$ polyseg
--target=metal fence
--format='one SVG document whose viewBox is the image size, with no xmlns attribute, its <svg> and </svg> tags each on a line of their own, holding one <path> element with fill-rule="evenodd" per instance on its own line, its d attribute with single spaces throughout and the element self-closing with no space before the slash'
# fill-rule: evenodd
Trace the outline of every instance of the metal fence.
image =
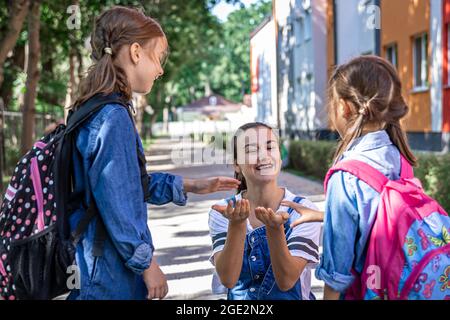
<svg viewBox="0 0 450 320">
<path fill-rule="evenodd" d="M 4 138 L 5 144 L 4 148 L 0 148 L 4 153 L 4 157 L 5 161 L 3 171 L 6 176 L 10 175 L 14 167 L 20 156 L 21 137 L 23 124 L 23 117 L 21 112 L 3 111 L 4 127 Z M 48 114 L 47 115 L 41 114 L 35 114 L 35 139 L 39 139 L 44 133 L 46 127 L 58 120 L 55 116 Z"/>
</svg>

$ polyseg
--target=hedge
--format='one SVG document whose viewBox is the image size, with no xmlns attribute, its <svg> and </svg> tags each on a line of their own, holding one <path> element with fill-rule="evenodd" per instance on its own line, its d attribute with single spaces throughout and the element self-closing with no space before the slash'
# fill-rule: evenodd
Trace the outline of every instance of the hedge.
<svg viewBox="0 0 450 320">
<path fill-rule="evenodd" d="M 289 149 L 289 167 L 306 175 L 312 176 L 323 181 L 326 174 L 332 163 L 332 159 L 337 145 L 335 142 L 323 141 L 295 140 L 290 142 Z M 450 213 L 450 154 L 439 155 L 426 153 L 416 153 L 419 163 L 415 170 L 415 176 L 421 180 L 424 189 L 426 193 L 435 199 Z"/>
</svg>

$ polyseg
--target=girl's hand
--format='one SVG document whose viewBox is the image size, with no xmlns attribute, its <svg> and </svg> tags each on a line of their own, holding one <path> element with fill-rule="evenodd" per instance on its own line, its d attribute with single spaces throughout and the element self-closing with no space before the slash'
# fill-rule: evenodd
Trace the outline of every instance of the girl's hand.
<svg viewBox="0 0 450 320">
<path fill-rule="evenodd" d="M 255 210 L 255 214 L 257 219 L 261 221 L 266 227 L 273 228 L 278 228 L 283 225 L 287 222 L 289 218 L 289 214 L 287 212 L 283 212 L 281 211 L 276 213 L 270 208 L 267 209 L 263 207 L 257 207 Z"/>
<path fill-rule="evenodd" d="M 291 225 L 291 229 L 292 228 L 303 223 L 314 222 L 322 222 L 324 218 L 324 212 L 315 210 L 308 208 L 305 207 L 297 203 L 290 201 L 282 200 L 281 205 L 289 207 L 301 214 L 301 216 L 298 220 L 294 221 Z"/>
<path fill-rule="evenodd" d="M 233 209 L 233 203 L 230 199 L 227 206 L 223 206 L 215 205 L 211 207 L 220 213 L 231 222 L 241 223 L 247 220 L 249 216 L 250 212 L 250 204 L 248 200 L 244 199 L 236 201 L 235 207 Z"/>
<path fill-rule="evenodd" d="M 148 292 L 147 299 L 151 300 L 154 299 L 163 299 L 167 295 L 168 291 L 168 286 L 166 278 L 164 274 L 157 263 L 154 257 L 149 268 L 145 270 L 143 274 L 143 278 L 147 288 Z"/>
<path fill-rule="evenodd" d="M 237 189 L 241 182 L 236 179 L 228 177 L 211 177 L 213 178 L 197 179 L 189 179 L 183 178 L 183 185 L 185 192 L 190 192 L 198 194 L 205 194 L 212 193 L 220 191 L 227 191 Z"/>
</svg>

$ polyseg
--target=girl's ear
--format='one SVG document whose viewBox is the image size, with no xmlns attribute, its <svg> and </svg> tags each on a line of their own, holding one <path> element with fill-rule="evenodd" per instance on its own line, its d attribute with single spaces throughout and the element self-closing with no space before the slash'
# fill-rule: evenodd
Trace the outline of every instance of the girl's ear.
<svg viewBox="0 0 450 320">
<path fill-rule="evenodd" d="M 130 57 L 131 60 L 133 64 L 137 65 L 141 57 L 142 51 L 141 53 L 142 49 L 141 46 L 137 43 L 136 42 L 131 44 L 129 49 Z"/>
<path fill-rule="evenodd" d="M 347 119 L 350 117 L 351 113 L 351 108 L 349 104 L 350 103 L 344 100 L 345 99 L 340 99 L 339 101 L 339 105 L 338 107 L 340 112 L 338 113 L 341 115 L 345 118 Z"/>
<path fill-rule="evenodd" d="M 241 169 L 239 165 L 235 164 L 234 163 L 234 168 L 235 172 L 239 174 L 240 172 L 241 174 Z"/>
</svg>

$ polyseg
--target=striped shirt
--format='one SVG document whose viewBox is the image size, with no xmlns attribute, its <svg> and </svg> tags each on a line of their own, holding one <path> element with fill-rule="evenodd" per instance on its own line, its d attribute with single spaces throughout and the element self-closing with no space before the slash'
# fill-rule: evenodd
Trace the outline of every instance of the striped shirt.
<svg viewBox="0 0 450 320">
<path fill-rule="evenodd" d="M 299 257 L 309 261 L 300 278 L 302 285 L 302 293 L 303 299 L 309 299 L 311 283 L 311 268 L 316 266 L 319 261 L 319 242 L 321 223 L 307 223 L 294 227 L 287 240 L 288 248 L 292 256 Z M 210 259 L 211 263 L 214 264 L 214 255 L 223 250 L 226 240 L 228 229 L 228 220 L 215 210 L 211 209 L 209 213 L 209 223 L 210 235 L 212 239 L 212 253 Z M 310 201 L 306 199 L 302 199 L 299 204 L 312 209 L 318 210 L 316 206 Z M 296 196 L 285 187 L 284 200 L 293 201 Z M 300 218 L 301 214 L 293 210 L 291 214 L 290 221 L 292 222 Z M 247 235 L 254 230 L 247 218 Z M 290 207 L 280 206 L 276 212 L 281 211 L 287 212 Z M 222 206 L 227 205 L 227 200 L 224 199 L 216 204 Z M 213 292 L 221 292 L 217 286 L 213 286 Z M 241 200 L 243 195 L 237 194 L 235 200 Z M 220 283 L 217 279 L 213 279 L 213 283 Z"/>
</svg>

